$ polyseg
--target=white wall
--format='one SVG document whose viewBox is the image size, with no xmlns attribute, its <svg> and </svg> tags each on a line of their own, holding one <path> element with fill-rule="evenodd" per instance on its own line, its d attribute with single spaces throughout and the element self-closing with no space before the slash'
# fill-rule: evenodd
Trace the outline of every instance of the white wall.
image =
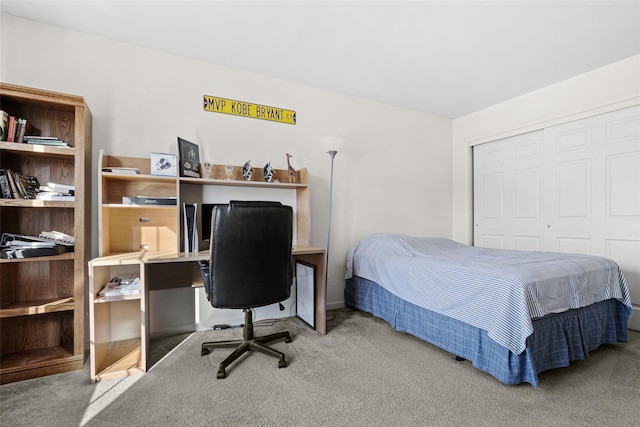
<svg viewBox="0 0 640 427">
<path fill-rule="evenodd" d="M 240 165 L 250 159 L 255 167 L 261 167 L 269 160 L 275 168 L 286 168 L 285 152 L 291 153 L 293 167 L 307 167 L 310 175 L 311 201 L 311 245 L 326 246 L 330 161 L 320 143 L 322 136 L 342 136 L 347 144 L 335 158 L 332 229 L 327 302 L 330 308 L 342 305 L 346 254 L 358 239 L 370 233 L 382 231 L 450 237 L 452 228 L 451 120 L 206 63 L 8 16 L 1 14 L 0 81 L 84 96 L 93 114 L 93 217 L 94 243 L 97 239 L 96 161 L 99 148 L 111 154 L 145 157 L 152 151 L 177 153 L 176 137 L 180 136 L 201 145 L 201 158 L 215 163 Z M 291 109 L 297 111 L 297 122 L 294 126 L 203 111 L 202 99 L 205 94 Z"/>
</svg>

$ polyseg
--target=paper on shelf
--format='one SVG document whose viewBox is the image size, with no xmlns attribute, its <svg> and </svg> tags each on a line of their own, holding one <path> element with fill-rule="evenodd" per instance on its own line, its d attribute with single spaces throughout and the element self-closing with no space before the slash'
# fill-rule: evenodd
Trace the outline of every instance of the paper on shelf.
<svg viewBox="0 0 640 427">
<path fill-rule="evenodd" d="M 110 282 L 105 285 L 98 295 L 104 297 L 136 294 L 140 293 L 140 281 L 139 277 L 134 277 L 130 276 L 128 277 L 115 277 L 110 280 Z"/>
</svg>

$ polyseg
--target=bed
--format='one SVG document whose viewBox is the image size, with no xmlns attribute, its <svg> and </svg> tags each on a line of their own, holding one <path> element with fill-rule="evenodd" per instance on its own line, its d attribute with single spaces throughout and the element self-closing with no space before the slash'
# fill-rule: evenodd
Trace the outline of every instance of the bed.
<svg viewBox="0 0 640 427">
<path fill-rule="evenodd" d="M 630 294 L 623 274 L 618 265 L 608 258 L 584 255 L 492 249 L 468 246 L 443 238 L 429 238 L 388 234 L 373 234 L 362 239 L 348 254 L 345 294 L 345 305 L 367 312 L 385 320 L 395 329 L 418 337 L 472 363 L 474 367 L 490 374 L 504 384 L 528 383 L 539 386 L 538 374 L 549 369 L 568 366 L 570 361 L 583 359 L 600 345 L 627 341 L 627 321 L 632 313 Z"/>
</svg>

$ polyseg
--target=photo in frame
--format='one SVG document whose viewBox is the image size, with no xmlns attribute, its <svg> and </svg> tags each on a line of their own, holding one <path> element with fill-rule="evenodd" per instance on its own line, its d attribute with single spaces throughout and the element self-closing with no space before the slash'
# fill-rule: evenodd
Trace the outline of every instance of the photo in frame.
<svg viewBox="0 0 640 427">
<path fill-rule="evenodd" d="M 297 316 L 299 317 L 312 328 L 315 329 L 315 266 L 301 261 L 295 261 L 296 273 L 296 308 Z"/>
<path fill-rule="evenodd" d="M 177 137 L 178 143 L 179 159 L 179 166 L 180 176 L 183 177 L 200 178 L 199 146 L 196 144 L 179 137 Z"/>
<path fill-rule="evenodd" d="M 177 176 L 177 156 L 172 154 L 160 153 L 151 152 L 150 155 L 150 169 L 151 175 L 170 176 Z"/>
</svg>

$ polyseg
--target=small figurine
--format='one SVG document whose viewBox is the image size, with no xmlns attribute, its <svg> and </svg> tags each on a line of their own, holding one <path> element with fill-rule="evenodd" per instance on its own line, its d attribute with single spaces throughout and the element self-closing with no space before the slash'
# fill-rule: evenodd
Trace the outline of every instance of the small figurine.
<svg viewBox="0 0 640 427">
<path fill-rule="evenodd" d="M 295 183 L 296 181 L 296 173 L 295 169 L 291 166 L 289 159 L 294 156 L 290 155 L 292 154 L 286 153 L 288 169 L 289 182 L 291 183 Z"/>
<path fill-rule="evenodd" d="M 225 179 L 229 180 L 231 179 L 233 171 L 233 166 L 229 165 L 226 165 L 225 167 L 225 171 L 227 178 Z"/>
<path fill-rule="evenodd" d="M 269 161 L 265 166 L 263 170 L 265 182 L 272 182 L 274 176 L 276 171 L 271 166 Z"/>
<path fill-rule="evenodd" d="M 250 163 L 250 160 L 244 164 L 243 169 L 243 176 L 245 181 L 251 181 L 253 173 L 253 168 Z"/>
</svg>

